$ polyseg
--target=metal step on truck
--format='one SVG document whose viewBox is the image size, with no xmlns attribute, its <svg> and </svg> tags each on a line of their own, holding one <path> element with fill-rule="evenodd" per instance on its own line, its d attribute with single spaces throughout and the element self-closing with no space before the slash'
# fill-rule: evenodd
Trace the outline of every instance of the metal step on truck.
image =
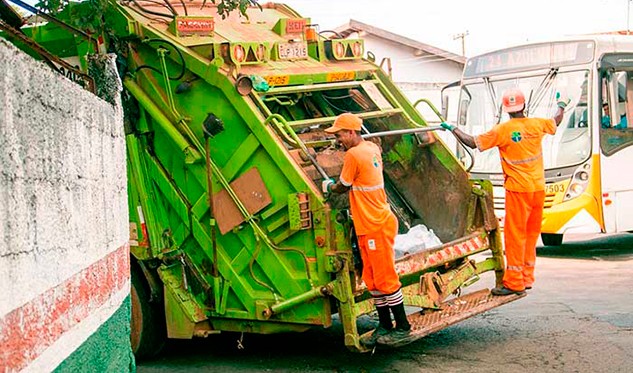
<svg viewBox="0 0 633 373">
<path fill-rule="evenodd" d="M 343 326 L 345 346 L 354 351 L 367 351 L 360 343 L 356 319 L 373 311 L 372 299 L 360 281 L 359 262 L 347 197 L 325 198 L 320 189 L 322 179 L 339 177 L 345 152 L 335 147 L 333 138 L 324 131 L 341 112 L 354 112 L 364 120 L 364 135 L 378 137 L 383 153 L 385 183 L 389 201 L 403 232 L 420 222 L 433 230 L 444 244 L 403 256 L 396 263 L 407 305 L 417 308 L 409 317 L 414 340 L 467 318 L 516 299 L 521 296 L 493 297 L 487 289 L 466 293 L 466 287 L 480 280 L 482 273 L 494 272 L 488 287 L 500 284 L 504 267 L 503 253 L 493 209 L 490 182 L 471 180 L 465 169 L 440 140 L 424 132 L 427 122 L 375 62 L 361 39 L 345 39 L 334 33 L 319 33 L 319 27 L 287 6 L 270 2 L 246 9 L 247 18 L 236 11 L 222 18 L 211 1 L 109 1 L 101 34 L 73 23 L 73 14 L 85 14 L 88 3 L 72 3 L 54 17 L 42 13 L 35 24 L 3 13 L 2 36 L 61 71 L 71 71 L 87 89 L 95 88 L 87 68 L 90 55 L 107 51 L 116 53 L 124 88 L 128 166 L 133 318 L 131 339 L 136 356 L 156 355 L 165 337 L 187 339 L 228 331 L 267 334 L 330 327 L 336 314 Z"/>
</svg>

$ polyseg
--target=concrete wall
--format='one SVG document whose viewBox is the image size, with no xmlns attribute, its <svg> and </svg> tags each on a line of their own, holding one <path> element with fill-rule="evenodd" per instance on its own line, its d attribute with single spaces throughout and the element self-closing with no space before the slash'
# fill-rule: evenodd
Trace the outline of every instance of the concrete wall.
<svg viewBox="0 0 633 373">
<path fill-rule="evenodd" d="M 103 101 L 24 54 L 4 40 L 0 39 L 0 173 L 0 308 L 0 372 L 29 371 L 127 371 L 135 368 L 129 342 L 130 290 L 125 148 L 121 108 Z"/>
</svg>

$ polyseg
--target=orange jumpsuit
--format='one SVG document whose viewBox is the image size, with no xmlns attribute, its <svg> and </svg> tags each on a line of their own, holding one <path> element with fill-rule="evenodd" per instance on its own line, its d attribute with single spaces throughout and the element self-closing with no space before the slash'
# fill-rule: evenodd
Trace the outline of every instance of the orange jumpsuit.
<svg viewBox="0 0 633 373">
<path fill-rule="evenodd" d="M 513 118 L 496 126 L 492 130 L 476 137 L 475 141 L 480 152 L 498 146 L 505 180 L 504 186 L 506 190 L 505 209 L 504 241 L 507 265 L 502 284 L 510 290 L 520 291 L 532 286 L 534 279 L 534 269 L 536 257 L 536 243 L 541 230 L 543 209 L 545 194 L 545 182 L 541 141 L 545 134 L 555 134 L 556 125 L 553 119 L 530 118 Z"/>
<path fill-rule="evenodd" d="M 392 213 L 388 203 L 384 187 L 382 159 L 379 146 L 366 140 L 346 151 L 342 172 L 340 176 L 340 182 L 344 185 L 351 188 L 349 195 L 351 211 L 358 240 L 363 264 L 363 272 L 362 277 L 369 291 L 374 295 L 385 295 L 392 294 L 402 287 L 395 269 L 395 258 L 393 246 L 398 229 L 397 217 Z"/>
</svg>

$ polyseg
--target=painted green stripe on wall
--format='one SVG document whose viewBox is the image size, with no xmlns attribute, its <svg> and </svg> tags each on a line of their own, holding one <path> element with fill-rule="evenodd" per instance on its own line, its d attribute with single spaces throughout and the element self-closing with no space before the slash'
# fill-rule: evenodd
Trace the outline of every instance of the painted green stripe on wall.
<svg viewBox="0 0 633 373">
<path fill-rule="evenodd" d="M 129 337 L 130 333 L 130 325 L 131 305 L 130 296 L 127 296 L 118 310 L 104 323 L 75 351 L 62 363 L 53 372 L 136 372 L 135 362 L 133 354 L 131 349 Z"/>
</svg>

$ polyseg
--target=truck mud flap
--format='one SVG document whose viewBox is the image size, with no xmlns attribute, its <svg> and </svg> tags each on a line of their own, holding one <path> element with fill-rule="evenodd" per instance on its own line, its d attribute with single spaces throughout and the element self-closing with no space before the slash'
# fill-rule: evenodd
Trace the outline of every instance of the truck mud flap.
<svg viewBox="0 0 633 373">
<path fill-rule="evenodd" d="M 456 323 L 502 305 L 519 299 L 525 296 L 526 294 L 521 295 L 493 296 L 488 289 L 484 289 L 444 302 L 440 310 L 424 310 L 424 313 L 418 312 L 407 316 L 411 325 L 411 333 L 408 338 L 384 346 L 393 347 L 399 347 L 413 342 L 432 333 L 436 332 Z"/>
</svg>

